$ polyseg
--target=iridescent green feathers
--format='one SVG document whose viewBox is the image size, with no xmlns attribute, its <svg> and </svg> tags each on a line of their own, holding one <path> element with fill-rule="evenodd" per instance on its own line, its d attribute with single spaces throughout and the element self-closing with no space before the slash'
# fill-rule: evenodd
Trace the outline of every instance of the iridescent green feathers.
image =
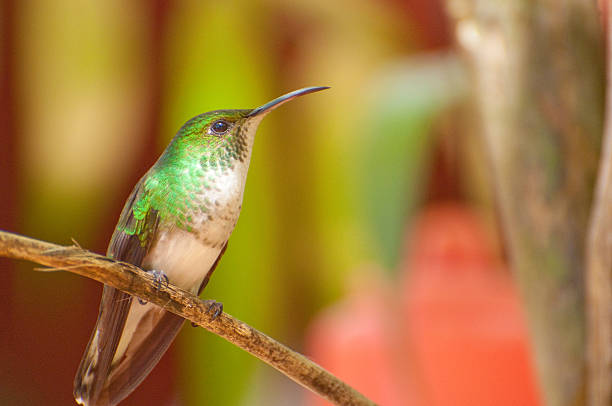
<svg viewBox="0 0 612 406">
<path fill-rule="evenodd" d="M 248 157 L 248 149 L 246 137 L 247 123 L 246 117 L 250 110 L 220 110 L 196 116 L 183 125 L 159 160 L 139 182 L 125 206 L 113 238 L 130 237 L 138 239 L 140 247 L 147 251 L 159 222 L 171 222 L 173 226 L 192 232 L 193 215 L 204 215 L 208 211 L 210 203 L 198 195 L 203 191 L 209 189 L 216 176 L 221 175 L 224 171 L 231 170 L 236 161 L 242 161 Z M 213 125 L 227 131 L 215 131 Z"/>
<path fill-rule="evenodd" d="M 151 207 L 142 207 L 140 202 L 143 200 L 143 177 L 133 190 L 124 207 L 118 223 L 110 242 L 107 254 L 110 257 L 140 266 L 144 257 L 149 249 L 160 220 L 159 212 Z M 137 206 L 140 209 L 134 210 Z"/>
</svg>

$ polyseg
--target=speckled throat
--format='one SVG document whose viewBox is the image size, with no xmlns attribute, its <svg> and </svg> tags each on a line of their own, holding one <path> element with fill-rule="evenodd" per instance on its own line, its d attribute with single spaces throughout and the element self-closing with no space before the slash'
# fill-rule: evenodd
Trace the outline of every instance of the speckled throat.
<svg viewBox="0 0 612 406">
<path fill-rule="evenodd" d="M 164 153 L 143 179 L 143 192 L 133 207 L 134 217 L 144 219 L 149 211 L 156 210 L 159 217 L 159 231 L 171 229 L 175 227 L 194 234 L 205 244 L 211 246 L 221 246 L 226 242 L 238 219 L 242 203 L 243 193 L 256 129 L 262 117 L 247 118 L 248 110 L 208 112 L 207 117 L 198 116 L 188 122 L 181 128 Z M 207 137 L 194 145 L 194 138 L 200 137 L 206 126 L 221 117 L 230 122 L 233 127 L 224 137 Z"/>
</svg>

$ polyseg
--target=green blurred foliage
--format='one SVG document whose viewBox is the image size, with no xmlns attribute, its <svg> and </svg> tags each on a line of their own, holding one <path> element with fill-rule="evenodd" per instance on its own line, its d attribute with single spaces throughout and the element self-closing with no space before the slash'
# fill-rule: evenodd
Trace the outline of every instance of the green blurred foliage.
<svg viewBox="0 0 612 406">
<path fill-rule="evenodd" d="M 376 247 L 377 260 L 391 270 L 397 269 L 405 229 L 419 203 L 428 180 L 427 166 L 432 141 L 429 136 L 436 118 L 464 94 L 466 85 L 461 67 L 453 55 L 434 54 L 396 62 L 379 73 L 367 90 L 368 98 L 358 126 L 355 130 L 362 140 L 355 152 L 357 166 L 352 173 L 358 184 L 359 194 L 356 200 L 361 203 L 366 227 L 369 232 L 370 244 Z"/>
</svg>

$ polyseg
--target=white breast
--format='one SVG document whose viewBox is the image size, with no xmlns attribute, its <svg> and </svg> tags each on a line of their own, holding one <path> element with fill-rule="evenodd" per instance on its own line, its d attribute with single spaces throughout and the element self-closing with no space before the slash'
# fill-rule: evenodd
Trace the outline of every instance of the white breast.
<svg viewBox="0 0 612 406">
<path fill-rule="evenodd" d="M 195 232 L 189 232 L 174 226 L 164 225 L 158 232 L 149 252 L 143 259 L 143 268 L 164 272 L 171 283 L 197 295 L 201 284 L 215 262 L 234 228 L 240 212 L 248 163 L 245 169 L 212 174 L 208 183 L 209 187 L 197 194 L 198 204 L 205 204 L 207 210 L 193 215 L 191 226 Z M 114 361 L 121 359 L 136 329 L 153 328 L 142 325 L 141 321 L 147 312 L 155 310 L 156 306 L 150 303 L 143 305 L 134 300 L 129 311 L 125 326 L 114 357 Z"/>
<path fill-rule="evenodd" d="M 202 281 L 216 260 L 222 247 L 211 247 L 198 240 L 195 234 L 174 228 L 167 232 L 161 232 L 155 244 L 143 261 L 143 268 L 162 271 L 167 275 L 171 283 L 196 294 Z"/>
<path fill-rule="evenodd" d="M 171 233 L 161 233 L 157 243 L 144 259 L 143 266 L 147 269 L 163 271 L 168 277 L 171 283 L 191 292 L 197 295 L 200 285 L 218 257 L 222 247 L 215 247 L 207 246 L 197 239 L 194 234 L 174 228 Z M 121 359 L 137 327 L 144 328 L 140 323 L 143 316 L 156 306 L 150 303 L 143 305 L 134 300 L 130 308 L 122 336 L 119 343 L 113 360 Z"/>
</svg>

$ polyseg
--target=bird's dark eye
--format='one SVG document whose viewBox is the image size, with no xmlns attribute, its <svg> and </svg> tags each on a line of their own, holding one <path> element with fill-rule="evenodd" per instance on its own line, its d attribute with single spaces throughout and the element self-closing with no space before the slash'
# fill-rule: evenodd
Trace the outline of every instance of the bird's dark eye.
<svg viewBox="0 0 612 406">
<path fill-rule="evenodd" d="M 225 133 L 229 129 L 229 125 L 226 121 L 222 120 L 218 120 L 213 123 L 210 128 L 213 133 L 217 135 L 221 135 Z"/>
</svg>

